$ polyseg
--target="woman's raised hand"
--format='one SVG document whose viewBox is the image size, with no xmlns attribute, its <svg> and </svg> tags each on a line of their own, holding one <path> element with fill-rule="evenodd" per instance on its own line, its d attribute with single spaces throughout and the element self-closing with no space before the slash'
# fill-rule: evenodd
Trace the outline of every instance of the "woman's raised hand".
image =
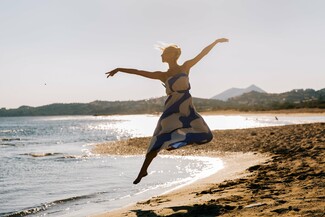
<svg viewBox="0 0 325 217">
<path fill-rule="evenodd" d="M 226 38 L 219 38 L 221 39 L 217 39 L 216 42 L 217 43 L 221 43 L 230 41 Z"/>
<path fill-rule="evenodd" d="M 113 70 L 105 73 L 106 75 L 107 73 L 107 78 L 111 76 L 113 76 L 120 70 L 117 68 Z"/>
</svg>

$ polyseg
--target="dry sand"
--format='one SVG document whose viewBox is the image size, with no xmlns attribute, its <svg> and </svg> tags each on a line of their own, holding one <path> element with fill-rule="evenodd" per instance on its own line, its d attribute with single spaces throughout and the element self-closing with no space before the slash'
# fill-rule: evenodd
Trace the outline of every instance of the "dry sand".
<svg viewBox="0 0 325 217">
<path fill-rule="evenodd" d="M 200 112 L 200 114 L 207 115 L 259 115 L 284 116 L 292 115 L 295 116 L 302 116 L 321 115 L 325 115 L 325 113 L 324 109 L 314 108 L 302 108 L 300 109 L 287 109 L 277 110 L 257 111 L 249 111 L 229 110 L 220 110 L 208 111 Z"/>
<path fill-rule="evenodd" d="M 100 215 L 101 216 L 146 216 L 150 217 L 161 216 L 277 216 L 325 216 L 325 185 L 324 181 L 325 173 L 324 169 L 325 155 L 325 123 L 308 124 L 234 130 L 222 130 L 214 131 L 214 140 L 207 145 L 191 146 L 169 152 L 163 150 L 161 154 L 220 156 L 229 163 L 224 170 L 204 180 L 161 196 L 155 197 L 116 211 Z M 107 154 L 144 154 L 150 138 L 136 138 L 125 141 L 99 145 L 94 149 L 94 153 Z M 261 156 L 270 156 L 267 160 Z M 225 177 L 230 180 L 221 180 Z M 243 173 L 245 169 L 247 174 Z"/>
</svg>

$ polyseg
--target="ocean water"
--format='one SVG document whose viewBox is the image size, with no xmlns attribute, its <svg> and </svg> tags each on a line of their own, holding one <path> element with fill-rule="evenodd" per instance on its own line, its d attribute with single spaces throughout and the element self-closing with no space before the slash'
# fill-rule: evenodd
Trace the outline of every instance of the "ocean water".
<svg viewBox="0 0 325 217">
<path fill-rule="evenodd" d="M 83 116 L 21 117 L 0 117 L 0 216 L 87 216 L 113 209 L 166 192 L 176 187 L 187 184 L 211 174 L 223 168 L 223 163 L 220 159 L 203 157 L 158 156 L 149 168 L 149 176 L 145 178 L 137 185 L 132 184 L 144 160 L 144 156 L 101 156 L 92 154 L 91 150 L 94 145 L 102 142 L 119 140 L 139 136 L 151 136 L 159 116 L 153 115 L 126 115 L 124 116 L 107 116 L 103 117 Z M 234 129 L 255 127 L 272 126 L 300 123 L 325 122 L 325 116 L 296 116 L 292 115 L 275 117 L 266 115 L 209 115 L 204 117 L 211 129 Z"/>
</svg>

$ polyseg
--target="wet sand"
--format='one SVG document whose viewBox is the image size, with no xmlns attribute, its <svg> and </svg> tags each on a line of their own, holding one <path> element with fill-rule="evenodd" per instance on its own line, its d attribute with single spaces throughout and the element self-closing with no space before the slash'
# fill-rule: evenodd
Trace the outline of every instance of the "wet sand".
<svg viewBox="0 0 325 217">
<path fill-rule="evenodd" d="M 293 125 L 275 127 L 255 128 L 235 130 L 214 130 L 214 139 L 210 144 L 185 147 L 181 149 L 172 151 L 163 151 L 159 154 L 214 156 L 222 157 L 228 164 L 224 171 L 220 171 L 227 180 L 223 180 L 218 173 L 208 178 L 164 195 L 152 198 L 118 210 L 100 215 L 103 216 L 219 216 L 324 216 L 325 210 L 325 184 L 324 180 L 325 174 L 325 123 Z M 129 140 L 97 145 L 93 152 L 101 154 L 144 154 L 150 138 L 135 138 Z"/>
</svg>

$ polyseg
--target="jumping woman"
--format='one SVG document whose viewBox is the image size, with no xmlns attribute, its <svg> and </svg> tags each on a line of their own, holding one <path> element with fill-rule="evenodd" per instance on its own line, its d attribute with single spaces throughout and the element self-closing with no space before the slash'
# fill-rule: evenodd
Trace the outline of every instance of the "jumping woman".
<svg viewBox="0 0 325 217">
<path fill-rule="evenodd" d="M 164 83 L 168 97 L 165 102 L 164 110 L 158 122 L 152 138 L 150 142 L 144 162 L 138 175 L 133 184 L 138 184 L 143 177 L 147 176 L 147 170 L 149 165 L 161 149 L 173 150 L 189 144 L 202 144 L 210 142 L 212 140 L 213 136 L 209 128 L 201 116 L 197 112 L 192 102 L 192 97 L 190 93 L 189 73 L 192 67 L 196 64 L 206 55 L 207 55 L 214 46 L 219 43 L 228 42 L 227 38 L 221 38 L 216 40 L 208 46 L 203 49 L 196 57 L 184 62 L 181 66 L 177 62 L 182 50 L 176 45 L 169 46 L 162 49 L 162 62 L 167 63 L 169 67 L 166 72 L 158 71 L 152 72 L 134 69 L 124 68 L 117 68 L 107 73 L 107 78 L 114 75 L 118 72 L 122 72 L 142 76 L 147 78 L 159 80 Z"/>
</svg>

